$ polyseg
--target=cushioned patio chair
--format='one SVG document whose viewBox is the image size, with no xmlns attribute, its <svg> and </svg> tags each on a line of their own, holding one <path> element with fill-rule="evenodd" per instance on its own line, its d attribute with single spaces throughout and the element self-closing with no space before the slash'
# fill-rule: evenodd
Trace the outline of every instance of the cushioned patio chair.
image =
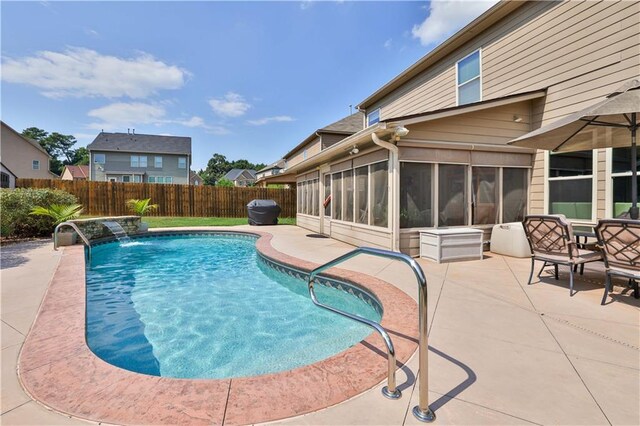
<svg viewBox="0 0 640 426">
<path fill-rule="evenodd" d="M 570 296 L 573 296 L 574 274 L 574 266 L 601 260 L 603 256 L 600 252 L 578 249 L 571 226 L 564 215 L 530 215 L 525 217 L 523 225 L 531 250 L 531 269 L 528 284 L 531 284 L 536 260 L 544 262 L 538 277 L 549 263 L 555 266 L 555 278 L 558 279 L 558 265 L 565 265 L 569 267 L 570 279 Z"/>
<path fill-rule="evenodd" d="M 615 275 L 629 279 L 629 283 L 634 289 L 634 297 L 639 298 L 638 280 L 640 280 L 640 221 L 628 219 L 605 219 L 599 221 L 595 229 L 598 240 L 603 252 L 606 271 L 606 279 L 604 295 L 601 304 L 605 304 L 606 298 L 612 287 L 611 277 Z"/>
</svg>

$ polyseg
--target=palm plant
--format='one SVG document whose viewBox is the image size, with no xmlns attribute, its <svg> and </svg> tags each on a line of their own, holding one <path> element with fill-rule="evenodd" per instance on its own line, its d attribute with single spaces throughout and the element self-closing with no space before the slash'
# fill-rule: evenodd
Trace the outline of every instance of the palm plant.
<svg viewBox="0 0 640 426">
<path fill-rule="evenodd" d="M 32 209 L 30 213 L 32 215 L 46 216 L 51 218 L 55 221 L 54 225 L 57 225 L 68 220 L 78 218 L 83 208 L 81 204 L 71 204 L 67 205 L 53 204 L 48 207 L 37 206 Z"/>
<path fill-rule="evenodd" d="M 158 208 L 158 204 L 150 204 L 151 200 L 150 197 L 146 199 L 133 199 L 127 200 L 126 204 L 130 211 L 132 211 L 135 215 L 139 216 L 143 216 L 152 211 Z"/>
</svg>

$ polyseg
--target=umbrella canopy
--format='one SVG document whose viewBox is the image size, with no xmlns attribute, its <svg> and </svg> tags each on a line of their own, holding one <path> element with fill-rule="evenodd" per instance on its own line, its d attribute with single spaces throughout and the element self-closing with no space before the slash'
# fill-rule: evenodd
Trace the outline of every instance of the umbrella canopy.
<svg viewBox="0 0 640 426">
<path fill-rule="evenodd" d="M 561 152 L 579 151 L 613 147 L 626 147 L 631 146 L 632 198 L 632 207 L 629 213 L 634 220 L 638 218 L 637 168 L 636 133 L 640 123 L 640 80 L 631 80 L 601 101 L 591 106 L 508 142 L 512 145 Z"/>
<path fill-rule="evenodd" d="M 631 113 L 636 113 L 640 113 L 640 80 L 632 80 L 599 102 L 591 106 L 531 132 L 509 142 L 509 143 L 517 146 L 548 150 L 556 152 L 578 151 L 612 147 L 630 147 L 630 132 L 633 125 L 637 128 L 640 121 L 640 115 L 636 114 L 636 119 L 632 121 Z"/>
</svg>

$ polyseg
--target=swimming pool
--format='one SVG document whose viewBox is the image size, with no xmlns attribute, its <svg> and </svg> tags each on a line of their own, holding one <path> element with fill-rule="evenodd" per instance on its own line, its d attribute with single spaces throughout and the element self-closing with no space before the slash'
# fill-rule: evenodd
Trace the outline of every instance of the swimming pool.
<svg viewBox="0 0 640 426">
<path fill-rule="evenodd" d="M 255 237 L 239 234 L 184 234 L 135 239 L 132 244 L 108 243 L 95 246 L 92 251 L 92 259 L 86 270 L 87 305 L 86 320 L 87 343 L 94 353 L 109 363 L 128 370 L 157 376 L 183 378 L 224 378 L 252 376 L 288 370 L 319 361 L 353 346 L 370 334 L 371 330 L 365 326 L 316 307 L 309 298 L 306 285 L 299 272 L 293 270 L 283 273 L 284 267 L 262 257 L 255 249 Z M 380 320 L 381 308 L 372 296 L 360 289 L 344 283 L 333 282 L 334 287 L 318 286 L 315 291 L 323 302 L 376 321 Z"/>
</svg>

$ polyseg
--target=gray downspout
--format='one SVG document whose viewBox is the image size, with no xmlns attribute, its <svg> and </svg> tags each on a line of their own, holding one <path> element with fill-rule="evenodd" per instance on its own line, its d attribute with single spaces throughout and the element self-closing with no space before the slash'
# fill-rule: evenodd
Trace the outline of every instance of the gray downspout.
<svg viewBox="0 0 640 426">
<path fill-rule="evenodd" d="M 381 140 L 376 133 L 371 133 L 372 141 L 377 145 L 389 151 L 390 155 L 389 163 L 390 161 L 389 173 L 391 187 L 389 205 L 389 213 L 388 215 L 391 226 L 392 234 L 392 250 L 398 252 L 400 251 L 399 237 L 400 233 L 399 218 L 399 164 L 399 152 L 398 148 L 395 144 Z"/>
</svg>

